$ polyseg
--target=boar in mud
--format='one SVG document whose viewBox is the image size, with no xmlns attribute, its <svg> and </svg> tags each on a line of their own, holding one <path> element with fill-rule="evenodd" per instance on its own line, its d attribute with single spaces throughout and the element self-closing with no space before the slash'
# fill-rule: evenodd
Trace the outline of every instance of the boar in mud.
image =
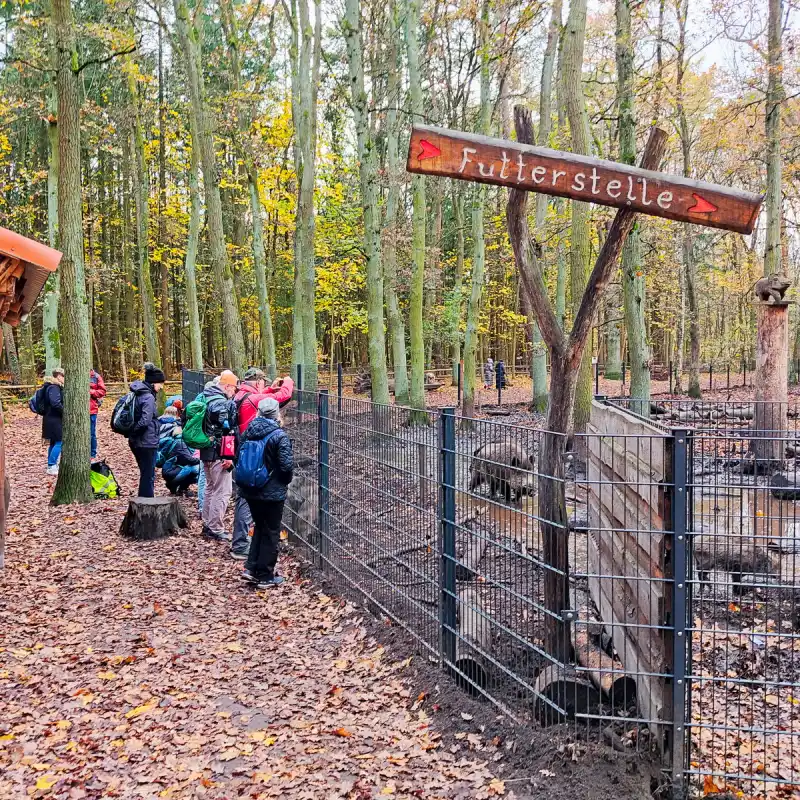
<svg viewBox="0 0 800 800">
<path fill-rule="evenodd" d="M 535 492 L 535 478 L 532 472 L 534 468 L 534 458 L 516 444 L 504 443 L 491 443 L 482 446 L 474 451 L 470 469 L 470 479 L 469 490 L 474 491 L 483 484 L 489 485 L 491 498 L 498 493 L 507 501 L 519 502 L 524 494 L 531 495 Z"/>
</svg>

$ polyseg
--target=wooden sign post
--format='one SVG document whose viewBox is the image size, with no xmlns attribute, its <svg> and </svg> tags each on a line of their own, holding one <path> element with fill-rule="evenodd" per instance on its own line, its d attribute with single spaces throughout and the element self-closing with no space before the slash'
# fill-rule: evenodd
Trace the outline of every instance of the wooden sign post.
<svg viewBox="0 0 800 800">
<path fill-rule="evenodd" d="M 572 655 L 571 622 L 579 612 L 571 606 L 568 547 L 569 521 L 566 509 L 564 471 L 565 451 L 570 438 L 578 372 L 596 311 L 613 276 L 623 245 L 639 213 L 744 233 L 752 233 L 762 199 L 754 194 L 657 172 L 665 150 L 667 135 L 657 128 L 652 129 L 639 167 L 532 146 L 533 128 L 529 110 L 518 106 L 514 110 L 517 142 L 421 125 L 413 127 L 407 162 L 408 171 L 505 186 L 510 189 L 507 210 L 508 231 L 522 285 L 551 355 L 550 390 L 546 425 L 539 448 L 539 511 L 544 569 L 545 621 L 545 647 L 556 663 L 568 664 Z M 583 296 L 573 298 L 575 312 L 571 332 L 563 332 L 553 309 L 528 227 L 527 200 L 529 192 L 545 193 L 619 208 L 588 279 Z"/>
<path fill-rule="evenodd" d="M 748 234 L 753 230 L 762 198 L 756 194 L 605 160 L 425 125 L 415 125 L 412 131 L 407 163 L 407 171 L 498 185 L 638 211 L 645 214 Z"/>
</svg>

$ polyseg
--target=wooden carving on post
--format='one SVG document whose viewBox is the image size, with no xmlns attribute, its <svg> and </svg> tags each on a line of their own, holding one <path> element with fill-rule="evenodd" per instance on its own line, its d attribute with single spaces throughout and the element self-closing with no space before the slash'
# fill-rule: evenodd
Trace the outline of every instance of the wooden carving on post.
<svg viewBox="0 0 800 800">
<path fill-rule="evenodd" d="M 508 229 L 523 290 L 536 316 L 542 336 L 551 352 L 551 374 L 547 421 L 540 450 L 539 506 L 545 567 L 546 649 L 558 662 L 567 663 L 571 657 L 570 611 L 568 541 L 569 526 L 565 499 L 564 458 L 572 423 L 578 369 L 590 335 L 593 318 L 614 273 L 624 243 L 640 213 L 745 233 L 752 232 L 761 202 L 759 195 L 656 172 L 665 153 L 666 133 L 653 128 L 638 167 L 532 146 L 533 130 L 530 112 L 519 106 L 515 110 L 517 143 L 423 125 L 413 127 L 407 162 L 408 171 L 500 185 L 510 188 L 507 212 Z M 570 335 L 562 331 L 551 304 L 528 228 L 527 198 L 530 191 L 572 198 L 619 208 L 589 278 L 583 297 L 573 299 L 577 309 Z"/>
</svg>

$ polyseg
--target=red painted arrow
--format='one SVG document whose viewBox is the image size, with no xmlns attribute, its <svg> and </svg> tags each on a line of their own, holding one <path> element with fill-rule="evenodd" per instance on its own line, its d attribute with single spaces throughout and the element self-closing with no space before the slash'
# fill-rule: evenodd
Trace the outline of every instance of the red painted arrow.
<svg viewBox="0 0 800 800">
<path fill-rule="evenodd" d="M 717 211 L 718 207 L 696 193 L 692 194 L 696 201 L 695 205 L 687 209 L 689 213 L 711 213 Z"/>
<path fill-rule="evenodd" d="M 422 161 L 431 158 L 437 157 L 441 155 L 441 151 L 438 147 L 423 139 L 420 140 L 421 150 L 418 156 L 418 161 Z"/>
</svg>

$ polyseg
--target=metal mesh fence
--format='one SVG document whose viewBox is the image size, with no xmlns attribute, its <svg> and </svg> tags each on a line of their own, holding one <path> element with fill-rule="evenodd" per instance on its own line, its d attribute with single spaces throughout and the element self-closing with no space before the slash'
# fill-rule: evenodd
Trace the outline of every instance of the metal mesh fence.
<svg viewBox="0 0 800 800">
<path fill-rule="evenodd" d="M 599 736 L 617 750 L 652 755 L 663 771 L 664 781 L 692 792 L 760 798 L 800 796 L 800 621 L 796 559 L 800 548 L 795 500 L 800 498 L 793 431 L 753 430 L 754 420 L 729 414 L 727 428 L 717 419 L 651 418 L 613 402 L 594 404 L 590 428 L 571 442 L 540 430 L 489 420 L 463 420 L 451 409 L 423 412 L 299 388 L 283 419 L 298 461 L 283 520 L 292 541 L 338 591 L 400 626 L 468 692 L 531 724 L 568 723 L 572 735 Z"/>
</svg>

